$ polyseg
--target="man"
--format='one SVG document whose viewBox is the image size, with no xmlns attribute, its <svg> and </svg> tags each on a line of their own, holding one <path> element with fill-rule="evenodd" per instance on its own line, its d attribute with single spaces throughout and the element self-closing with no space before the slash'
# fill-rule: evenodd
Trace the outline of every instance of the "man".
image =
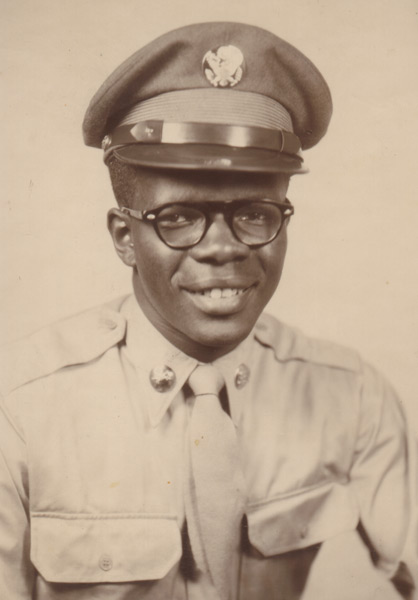
<svg viewBox="0 0 418 600">
<path fill-rule="evenodd" d="M 229 23 L 204 23 L 169 32 L 132 56 L 108 78 L 91 102 L 83 124 L 86 144 L 103 148 L 118 206 L 108 213 L 108 226 L 118 255 L 133 272 L 133 295 L 54 325 L 7 349 L 1 419 L 2 470 L 0 490 L 1 522 L 2 597 L 44 600 L 66 598 L 251 600 L 256 599 L 395 598 L 410 592 L 399 564 L 408 526 L 408 461 L 404 418 L 390 386 L 352 351 L 306 337 L 262 313 L 279 282 L 286 252 L 287 229 L 294 208 L 287 198 L 290 175 L 305 172 L 301 151 L 316 144 L 326 132 L 331 114 L 331 98 L 325 81 L 309 60 L 287 43 L 259 27 Z"/>
</svg>

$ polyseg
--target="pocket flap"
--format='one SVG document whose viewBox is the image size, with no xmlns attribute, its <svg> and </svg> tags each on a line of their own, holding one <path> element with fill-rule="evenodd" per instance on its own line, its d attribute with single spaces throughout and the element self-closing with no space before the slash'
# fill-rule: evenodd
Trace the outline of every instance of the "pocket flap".
<svg viewBox="0 0 418 600">
<path fill-rule="evenodd" d="M 33 513 L 31 521 L 31 560 L 38 571 L 48 582 L 75 583 L 91 583 L 133 581 L 159 579 L 165 576 L 181 557 L 182 550 L 180 533 L 175 515 L 57 515 L 49 513 Z"/>
<path fill-rule="evenodd" d="M 359 510 L 351 497 L 347 486 L 333 482 L 316 487 L 303 490 L 295 494 L 283 496 L 252 504 L 247 511 L 247 516 L 249 531 L 249 538 L 253 546 L 266 557 L 281 553 L 307 547 L 330 538 L 342 532 L 351 530 L 356 528 L 359 518 Z"/>
</svg>

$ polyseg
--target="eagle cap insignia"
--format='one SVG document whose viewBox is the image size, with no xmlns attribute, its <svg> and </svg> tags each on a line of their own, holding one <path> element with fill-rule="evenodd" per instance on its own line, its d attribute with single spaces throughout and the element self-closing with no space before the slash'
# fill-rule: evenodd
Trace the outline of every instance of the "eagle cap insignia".
<svg viewBox="0 0 418 600">
<path fill-rule="evenodd" d="M 205 75 L 209 82 L 215 87 L 232 87 L 239 83 L 243 76 L 244 56 L 240 49 L 232 45 L 221 46 L 206 53 L 203 58 L 203 67 Z"/>
</svg>

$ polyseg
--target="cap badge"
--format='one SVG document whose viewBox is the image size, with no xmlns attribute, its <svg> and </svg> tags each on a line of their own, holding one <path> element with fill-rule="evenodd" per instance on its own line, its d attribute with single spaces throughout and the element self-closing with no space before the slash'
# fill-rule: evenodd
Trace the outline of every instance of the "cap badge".
<svg viewBox="0 0 418 600">
<path fill-rule="evenodd" d="M 221 46 L 215 49 L 208 51 L 203 58 L 203 67 L 205 75 L 209 82 L 215 87 L 232 87 L 239 83 L 243 75 L 243 69 L 244 57 L 241 51 L 236 46 L 229 45 L 227 46 Z"/>
</svg>

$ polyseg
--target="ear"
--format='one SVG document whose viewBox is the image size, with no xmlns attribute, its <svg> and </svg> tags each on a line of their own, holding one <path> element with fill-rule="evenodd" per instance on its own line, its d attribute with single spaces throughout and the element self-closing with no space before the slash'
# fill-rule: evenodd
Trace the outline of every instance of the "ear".
<svg viewBox="0 0 418 600">
<path fill-rule="evenodd" d="M 108 211 L 107 220 L 108 229 L 111 235 L 117 253 L 120 258 L 127 266 L 134 267 L 136 265 L 133 241 L 132 237 L 131 222 L 129 215 L 125 215 L 119 208 L 113 208 Z"/>
</svg>

